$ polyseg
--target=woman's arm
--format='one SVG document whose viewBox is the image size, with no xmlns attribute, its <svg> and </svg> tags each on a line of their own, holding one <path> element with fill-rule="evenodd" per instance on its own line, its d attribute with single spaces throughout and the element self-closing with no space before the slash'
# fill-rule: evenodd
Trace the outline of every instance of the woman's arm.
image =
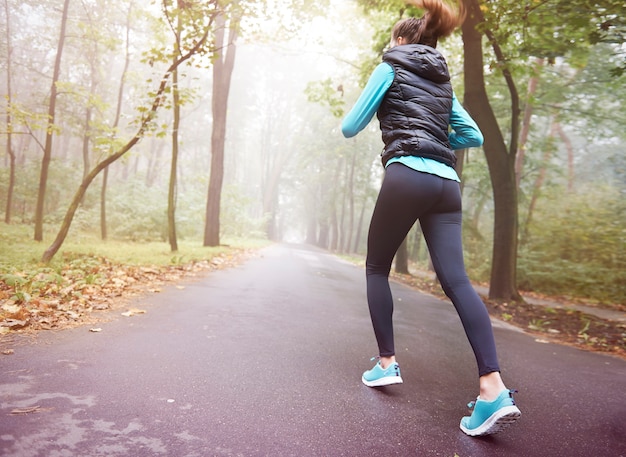
<svg viewBox="0 0 626 457">
<path fill-rule="evenodd" d="M 357 101 L 351 110 L 342 121 L 342 133 L 347 138 L 355 136 L 368 125 L 376 112 L 385 94 L 393 81 L 394 75 L 393 67 L 386 63 L 381 63 L 376 67 Z"/>
<path fill-rule="evenodd" d="M 453 102 L 449 122 L 452 130 L 449 134 L 449 141 L 453 150 L 473 147 L 480 147 L 483 143 L 483 136 L 478 126 L 457 99 L 455 94 L 453 94 Z"/>
</svg>

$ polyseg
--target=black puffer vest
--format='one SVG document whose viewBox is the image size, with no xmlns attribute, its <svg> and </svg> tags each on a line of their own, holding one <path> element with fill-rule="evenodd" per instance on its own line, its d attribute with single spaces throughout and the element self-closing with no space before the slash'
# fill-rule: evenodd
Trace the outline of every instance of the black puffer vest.
<svg viewBox="0 0 626 457">
<path fill-rule="evenodd" d="M 412 44 L 393 47 L 383 55 L 383 61 L 392 65 L 394 69 L 394 80 L 387 92 L 377 112 L 385 148 L 382 154 L 383 166 L 391 158 L 401 156 L 416 156 L 433 159 L 454 167 L 456 162 L 456 156 L 450 146 L 448 139 L 449 118 L 452 104 L 452 89 L 446 61 L 436 49 L 423 45 Z"/>
</svg>

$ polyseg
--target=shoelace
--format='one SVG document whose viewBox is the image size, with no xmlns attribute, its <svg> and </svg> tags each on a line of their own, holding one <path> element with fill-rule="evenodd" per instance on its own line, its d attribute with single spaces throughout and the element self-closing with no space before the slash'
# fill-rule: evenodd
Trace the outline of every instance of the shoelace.
<svg viewBox="0 0 626 457">
<path fill-rule="evenodd" d="M 397 363 L 395 363 L 394 370 L 399 377 L 399 367 Z M 379 365 L 380 363 L 380 356 L 378 355 L 371 358 L 370 361 L 378 360 Z M 385 369 L 382 368 L 382 364 L 381 363 L 380 368 L 386 371 L 387 370 L 391 367 L 391 365 L 389 366 Z"/>
<path fill-rule="evenodd" d="M 514 393 L 518 393 L 518 390 L 514 389 L 509 389 L 509 395 L 512 400 L 514 405 L 515 405 L 515 401 L 513 395 Z M 473 409 L 476 404 L 476 401 L 472 401 L 468 403 L 467 406 L 469 409 Z M 477 401 L 478 399 L 480 397 L 477 397 Z"/>
</svg>

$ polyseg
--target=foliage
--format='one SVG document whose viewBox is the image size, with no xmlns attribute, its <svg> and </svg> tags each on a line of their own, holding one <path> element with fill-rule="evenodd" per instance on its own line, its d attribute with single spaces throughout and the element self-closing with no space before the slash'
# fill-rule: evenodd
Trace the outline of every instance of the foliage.
<svg viewBox="0 0 626 457">
<path fill-rule="evenodd" d="M 626 205 L 622 194 L 613 187 L 583 186 L 575 194 L 566 194 L 563 190 L 553 193 L 546 201 L 542 201 L 538 210 L 542 214 L 533 221 L 531 228 L 532 235 L 522 254 L 520 262 L 520 283 L 522 287 L 547 293 L 583 297 L 610 303 L 623 303 L 626 296 L 626 234 L 623 225 L 626 215 Z"/>
<path fill-rule="evenodd" d="M 604 179 L 604 186 L 596 179 L 585 182 L 581 180 L 578 188 L 569 193 L 559 167 L 555 165 L 550 173 L 550 180 L 541 190 L 534 216 L 527 229 L 528 237 L 521 247 L 518 262 L 518 283 L 521 290 L 539 293 L 581 298 L 602 303 L 623 303 L 626 296 L 625 284 L 626 234 L 623 228 L 626 212 L 623 196 L 624 189 L 614 183 L 614 178 Z M 489 190 L 478 186 L 487 179 L 481 160 L 474 160 L 465 166 L 464 173 L 467 179 L 464 190 L 464 242 L 466 266 L 470 277 L 477 281 L 488 281 L 490 264 L 490 240 L 491 206 L 488 201 L 481 203 L 481 196 Z M 473 213 L 484 203 L 483 213 L 478 224 Z M 603 166 L 597 165 L 594 169 L 601 170 Z"/>
<path fill-rule="evenodd" d="M 524 2 L 512 0 L 501 0 L 497 2 L 485 2 L 480 5 L 486 20 L 484 27 L 489 27 L 490 39 L 506 50 L 507 62 L 512 63 L 519 59 L 523 61 L 531 57 L 544 57 L 551 61 L 562 56 L 568 56 L 571 62 L 583 62 L 590 45 L 605 42 L 621 43 L 624 39 L 624 15 L 626 7 L 620 0 L 602 0 L 591 3 L 585 0 L 555 0 Z"/>
<path fill-rule="evenodd" d="M 333 116 L 340 118 L 344 113 L 343 86 L 333 87 L 332 84 L 332 79 L 329 78 L 324 80 L 310 83 L 305 90 L 309 101 L 315 103 L 320 103 L 324 105 L 328 105 Z"/>
<path fill-rule="evenodd" d="M 221 231 L 225 237 L 254 238 L 262 238 L 265 236 L 264 229 L 268 215 L 257 217 L 252 217 L 252 208 L 254 208 L 255 200 L 252 196 L 246 194 L 244 190 L 241 186 L 231 185 L 226 187 L 222 196 L 222 212 L 220 217 L 221 223 Z"/>
</svg>

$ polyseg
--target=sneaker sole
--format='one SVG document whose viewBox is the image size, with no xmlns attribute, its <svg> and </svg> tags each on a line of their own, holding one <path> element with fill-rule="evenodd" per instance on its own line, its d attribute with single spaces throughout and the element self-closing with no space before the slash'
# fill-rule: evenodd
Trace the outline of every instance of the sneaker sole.
<svg viewBox="0 0 626 457">
<path fill-rule="evenodd" d="M 494 434 L 499 432 L 505 429 L 521 417 L 521 411 L 515 406 L 507 406 L 500 409 L 490 416 L 481 426 L 474 429 L 468 429 L 461 424 L 460 427 L 463 432 L 470 436 L 480 436 Z"/>
<path fill-rule="evenodd" d="M 362 381 L 366 386 L 371 387 L 379 387 L 396 384 L 401 384 L 404 382 L 400 376 L 388 376 L 371 381 L 367 381 L 363 376 Z"/>
</svg>

